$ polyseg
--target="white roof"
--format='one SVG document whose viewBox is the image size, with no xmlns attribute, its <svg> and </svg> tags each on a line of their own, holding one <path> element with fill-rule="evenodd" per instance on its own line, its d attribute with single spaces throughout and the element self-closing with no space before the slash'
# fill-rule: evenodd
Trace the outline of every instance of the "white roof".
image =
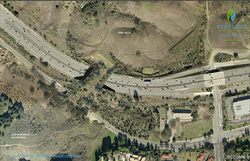
<svg viewBox="0 0 250 161">
<path fill-rule="evenodd" d="M 250 114 L 250 99 L 245 99 L 247 100 L 244 100 L 233 103 L 234 113 L 235 111 L 235 116 L 241 116 Z"/>
</svg>

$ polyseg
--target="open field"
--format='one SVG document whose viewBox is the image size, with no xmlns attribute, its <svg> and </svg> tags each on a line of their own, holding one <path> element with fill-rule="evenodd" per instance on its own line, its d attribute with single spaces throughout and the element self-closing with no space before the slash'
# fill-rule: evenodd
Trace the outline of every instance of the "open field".
<svg viewBox="0 0 250 161">
<path fill-rule="evenodd" d="M 196 138 L 203 137 L 204 132 L 208 132 L 211 129 L 213 129 L 213 125 L 212 120 L 207 121 L 209 120 L 204 119 L 204 120 L 197 121 L 197 122 L 184 125 L 177 124 L 176 129 L 177 129 L 175 135 L 176 138 L 181 135 L 182 135 L 183 132 L 183 137 L 189 140 L 191 138 Z"/>
<path fill-rule="evenodd" d="M 180 161 L 187 161 L 188 159 L 192 161 L 195 161 L 200 152 L 181 152 L 180 154 L 179 152 L 179 157 Z"/>
</svg>

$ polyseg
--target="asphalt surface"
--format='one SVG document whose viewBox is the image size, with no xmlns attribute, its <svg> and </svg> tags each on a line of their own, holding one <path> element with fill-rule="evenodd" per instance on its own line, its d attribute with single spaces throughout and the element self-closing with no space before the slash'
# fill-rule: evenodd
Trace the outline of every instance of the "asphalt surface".
<svg viewBox="0 0 250 161">
<path fill-rule="evenodd" d="M 32 69 L 32 68 L 36 70 L 46 81 L 52 84 L 53 83 L 55 84 L 55 88 L 60 92 L 64 92 L 66 91 L 61 84 L 60 84 L 54 80 L 46 74 L 44 73 L 40 70 L 36 68 L 35 69 L 32 63 L 31 63 L 25 58 L 21 55 L 14 49 L 8 45 L 6 44 L 0 39 L 0 44 L 4 47 L 8 49 L 12 54 L 22 62 L 29 68 Z"/>
<path fill-rule="evenodd" d="M 221 96 L 220 93 L 218 91 L 218 87 L 214 87 L 213 93 L 214 99 L 214 110 L 213 125 L 213 129 L 214 133 L 213 138 L 214 145 L 215 159 L 217 161 L 223 161 L 223 146 L 221 141 L 222 139 L 221 132 L 222 134 L 223 130 L 222 127 L 223 129 L 222 108 Z"/>
<path fill-rule="evenodd" d="M 111 88 L 116 92 L 121 93 L 126 93 L 131 95 L 148 96 L 174 96 L 179 94 L 184 91 L 204 88 L 208 87 L 212 87 L 240 82 L 249 81 L 250 77 L 250 70 L 249 66 L 244 68 L 240 68 L 226 71 L 200 75 L 187 77 L 183 78 L 173 79 L 164 78 L 146 79 L 142 79 L 125 76 L 117 75 L 111 75 L 105 83 L 105 85 Z M 146 80 L 150 80 L 152 82 L 143 82 Z"/>
<path fill-rule="evenodd" d="M 204 137 L 191 140 L 187 141 L 180 141 L 173 143 L 172 142 L 166 143 L 162 143 L 149 141 L 140 139 L 124 134 L 95 114 L 93 112 L 89 111 L 92 116 L 99 122 L 104 124 L 107 129 L 108 129 L 115 134 L 122 137 L 126 139 L 135 140 L 140 144 L 140 143 L 146 145 L 152 145 L 157 149 L 164 149 L 173 150 L 177 151 L 181 149 L 187 149 L 192 148 L 192 149 L 196 148 L 200 148 L 204 147 L 206 143 L 212 143 L 214 147 L 215 155 L 215 161 L 223 161 L 223 146 L 222 142 L 227 140 L 228 141 L 240 137 L 247 135 L 249 135 L 250 131 L 250 126 L 248 126 L 232 130 L 233 131 L 223 131 L 222 122 L 223 120 L 222 115 L 222 111 L 221 107 L 222 103 L 221 95 L 226 92 L 230 90 L 238 88 L 236 89 L 241 90 L 249 86 L 248 85 L 237 87 L 222 90 L 218 90 L 216 86 L 213 91 L 215 111 L 213 121 L 213 126 L 214 134 L 209 137 L 205 138 Z"/>
<path fill-rule="evenodd" d="M 16 17 L 4 7 L 0 4 L 0 27 L 6 32 L 10 35 L 17 40 L 18 44 L 19 43 L 29 51 L 39 58 L 45 62 L 47 62 L 52 66 L 63 73 L 71 77 L 83 76 L 89 67 L 89 66 L 80 63 L 68 57 L 60 52 L 48 43 L 31 29 Z"/>
</svg>

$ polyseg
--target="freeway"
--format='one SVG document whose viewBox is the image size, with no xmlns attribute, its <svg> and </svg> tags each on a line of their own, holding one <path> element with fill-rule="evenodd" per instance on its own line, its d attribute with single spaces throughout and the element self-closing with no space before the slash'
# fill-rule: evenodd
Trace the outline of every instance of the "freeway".
<svg viewBox="0 0 250 161">
<path fill-rule="evenodd" d="M 89 66 L 79 63 L 76 61 L 66 56 L 47 43 L 44 39 L 39 36 L 31 29 L 21 21 L 17 18 L 3 6 L 1 4 L 0 7 L 0 27 L 6 32 L 10 35 L 17 40 L 17 42 L 43 61 L 48 63 L 55 68 L 65 74 L 71 77 L 83 76 L 89 67 Z"/>
<path fill-rule="evenodd" d="M 202 74 L 200 75 L 174 79 L 162 78 L 146 79 L 142 79 L 125 76 L 111 75 L 105 83 L 105 85 L 109 87 L 119 93 L 126 93 L 131 95 L 148 96 L 174 96 L 179 94 L 179 92 L 190 90 L 199 89 L 209 87 L 215 87 L 215 86 L 231 84 L 241 82 L 248 81 L 250 78 L 250 70 L 249 66 L 244 68 L 240 68 L 226 71 L 207 74 Z"/>
<path fill-rule="evenodd" d="M 60 92 L 64 92 L 66 91 L 61 84 L 60 84 L 54 80 L 46 74 L 41 71 L 38 69 L 34 68 L 33 64 L 31 63 L 27 60 L 14 49 L 8 45 L 3 42 L 4 41 L 0 39 L 0 43 L 2 46 L 6 48 L 16 57 L 28 67 L 31 69 L 34 69 L 32 70 L 36 69 L 36 70 L 46 81 L 50 83 L 54 83 L 55 84 L 55 88 Z"/>
</svg>

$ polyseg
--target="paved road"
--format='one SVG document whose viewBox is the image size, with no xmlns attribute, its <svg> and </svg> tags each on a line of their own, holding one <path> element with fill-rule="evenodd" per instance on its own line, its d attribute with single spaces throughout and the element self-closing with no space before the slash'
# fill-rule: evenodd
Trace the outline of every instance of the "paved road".
<svg viewBox="0 0 250 161">
<path fill-rule="evenodd" d="M 214 109 L 213 126 L 214 133 L 213 138 L 213 142 L 217 144 L 214 144 L 214 148 L 215 158 L 216 161 L 223 161 L 223 146 L 221 142 L 222 139 L 221 136 L 223 124 L 222 113 L 222 107 L 221 96 L 219 92 L 218 91 L 218 87 L 214 87 L 213 93 L 214 97 Z"/>
<path fill-rule="evenodd" d="M 127 136 L 123 138 L 126 138 L 132 140 L 137 140 L 139 144 L 140 143 L 144 144 L 145 145 L 151 145 L 151 144 L 155 147 L 159 149 L 177 150 L 181 149 L 194 148 L 200 148 L 204 147 L 207 142 L 212 143 L 214 145 L 216 161 L 223 161 L 223 148 L 222 141 L 236 139 L 234 138 L 241 137 L 250 133 L 250 125 L 248 126 L 232 130 L 233 131 L 223 131 L 222 126 L 222 109 L 221 94 L 222 94 L 232 89 L 219 90 L 216 86 L 213 91 L 215 102 L 214 100 L 215 110 L 213 123 L 214 129 L 214 133 L 211 137 L 207 138 L 204 138 L 204 137 L 191 140 L 192 141 L 180 141 L 173 143 L 161 143 L 144 140 L 129 136 L 116 129 L 111 125 L 92 112 L 90 113 L 94 119 L 95 118 L 99 122 L 104 123 L 105 127 L 115 134 L 119 136 Z M 242 86 L 236 88 L 238 89 L 242 89 L 247 87 L 247 85 L 240 87 Z"/>
<path fill-rule="evenodd" d="M 67 75 L 71 77 L 83 76 L 88 68 L 90 67 L 88 66 L 80 63 L 66 56 L 57 50 L 49 44 L 42 38 L 38 35 L 31 29 L 16 17 L 4 7 L 0 4 L 0 27 L 6 32 L 17 40 L 18 43 L 22 44 L 23 48 L 24 47 L 36 56 L 44 61 L 48 62 L 49 64 L 58 70 Z"/>
<path fill-rule="evenodd" d="M 250 77 L 250 70 L 249 66 L 244 68 L 240 68 L 226 71 L 207 74 L 204 74 L 182 78 L 174 79 L 163 78 L 147 79 L 142 79 L 125 76 L 115 75 L 110 76 L 105 83 L 105 85 L 113 89 L 119 93 L 126 93 L 132 95 L 136 94 L 140 96 L 167 96 L 167 97 L 171 96 L 175 97 L 177 95 L 181 92 L 189 90 L 199 89 L 208 87 L 212 87 L 247 81 L 249 81 Z M 145 84 L 145 80 L 149 80 L 151 81 Z"/>
<path fill-rule="evenodd" d="M 28 67 L 31 69 L 33 68 L 33 69 L 37 69 L 36 70 L 44 79 L 50 83 L 54 83 L 55 84 L 55 88 L 58 89 L 59 92 L 64 92 L 66 91 L 61 84 L 60 84 L 54 80 L 46 74 L 41 71 L 38 69 L 34 68 L 34 67 L 32 63 L 31 63 L 27 60 L 14 49 L 8 45 L 3 42 L 4 41 L 0 39 L 0 44 L 4 47 L 8 49 L 12 54 L 22 62 Z"/>
</svg>

